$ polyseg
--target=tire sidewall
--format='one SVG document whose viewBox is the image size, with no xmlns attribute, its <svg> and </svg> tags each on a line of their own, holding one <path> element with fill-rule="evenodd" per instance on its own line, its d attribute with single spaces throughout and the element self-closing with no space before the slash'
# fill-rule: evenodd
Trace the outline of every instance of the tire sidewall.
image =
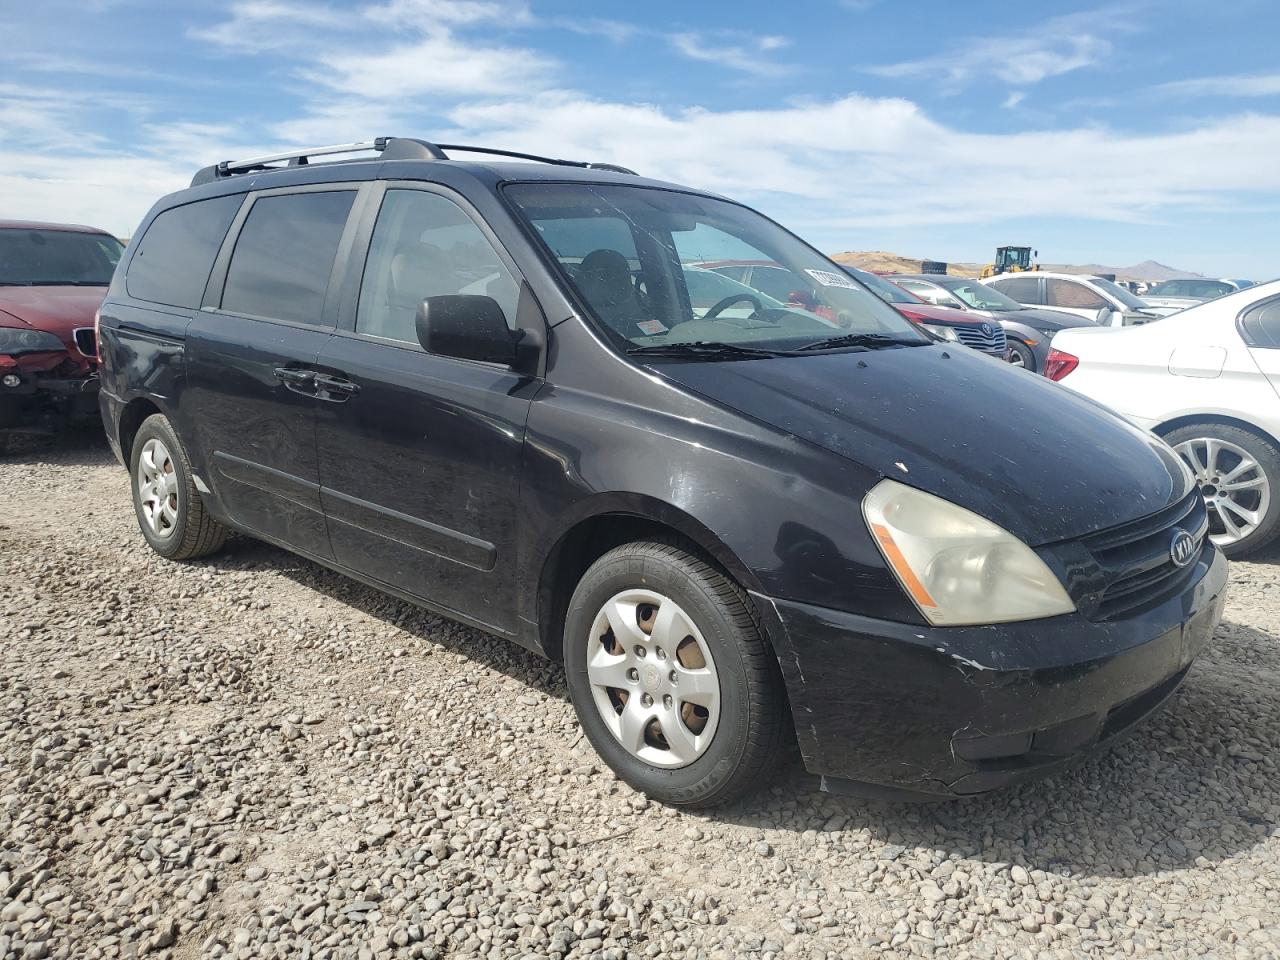
<svg viewBox="0 0 1280 960">
<path fill-rule="evenodd" d="M 1034 352 L 1031 348 L 1014 338 L 1010 338 L 1008 344 L 1011 350 L 1023 359 L 1022 368 L 1030 372 L 1034 373 L 1038 371 L 1038 366 Z"/>
<path fill-rule="evenodd" d="M 1246 449 L 1260 465 L 1270 485 L 1270 501 L 1267 512 L 1254 532 L 1241 541 L 1220 548 L 1228 558 L 1234 559 L 1246 556 L 1266 546 L 1274 540 L 1280 526 L 1280 450 L 1264 438 L 1248 430 L 1223 424 L 1205 423 L 1180 427 L 1164 436 L 1165 441 L 1174 447 L 1191 439 L 1210 438 L 1226 441 Z"/>
<path fill-rule="evenodd" d="M 162 556 L 169 557 L 179 553 L 184 543 L 191 497 L 190 493 L 191 485 L 184 454 L 177 437 L 166 419 L 161 416 L 149 418 L 140 428 L 133 441 L 130 459 L 130 480 L 131 494 L 139 529 L 153 550 Z M 161 537 L 153 532 L 143 513 L 138 487 L 138 466 L 145 443 L 152 438 L 162 441 L 168 450 L 174 467 L 178 490 L 177 521 L 169 537 Z"/>
<path fill-rule="evenodd" d="M 564 657 L 568 689 L 584 732 L 599 755 L 630 785 L 643 792 L 660 794 L 671 802 L 695 802 L 711 794 L 734 774 L 741 760 L 751 718 L 748 684 L 738 636 L 740 629 L 731 621 L 723 607 L 691 570 L 683 569 L 681 565 L 647 557 L 623 556 L 607 558 L 591 568 L 576 589 L 565 618 Z M 606 601 L 622 591 L 638 588 L 648 589 L 674 600 L 695 621 L 712 655 L 720 686 L 720 714 L 716 732 L 706 752 L 691 764 L 673 769 L 654 767 L 631 755 L 615 738 L 598 712 L 585 666 L 588 642 L 593 622 Z"/>
</svg>

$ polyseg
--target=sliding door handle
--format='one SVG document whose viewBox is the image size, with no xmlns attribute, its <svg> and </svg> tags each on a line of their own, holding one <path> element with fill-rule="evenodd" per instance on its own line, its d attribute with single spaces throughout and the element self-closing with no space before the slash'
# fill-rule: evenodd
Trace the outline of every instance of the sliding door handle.
<svg viewBox="0 0 1280 960">
<path fill-rule="evenodd" d="M 316 372 L 313 379 L 317 394 L 320 398 L 340 402 L 359 393 L 360 389 L 359 385 L 344 378 Z"/>
<path fill-rule="evenodd" d="M 278 367 L 273 370 L 275 378 L 282 382 L 288 389 L 309 394 L 314 393 L 316 374 L 312 370 L 284 367 Z"/>
</svg>

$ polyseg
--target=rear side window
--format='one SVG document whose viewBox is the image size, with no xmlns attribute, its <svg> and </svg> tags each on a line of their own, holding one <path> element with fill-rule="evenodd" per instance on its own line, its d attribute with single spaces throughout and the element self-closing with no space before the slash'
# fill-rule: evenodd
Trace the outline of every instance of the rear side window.
<svg viewBox="0 0 1280 960">
<path fill-rule="evenodd" d="M 1244 313 L 1240 320 L 1240 328 L 1243 338 L 1249 346 L 1260 348 L 1280 348 L 1280 297 L 1256 306 Z"/>
<path fill-rule="evenodd" d="M 1053 306 L 1082 309 L 1098 309 L 1109 306 L 1108 300 L 1081 282 L 1050 278 L 1046 280 L 1047 288 L 1047 305 Z"/>
<path fill-rule="evenodd" d="M 238 236 L 228 269 L 221 307 L 224 311 L 271 319 L 278 319 L 320 326 L 325 325 L 321 314 L 339 244 L 356 192 L 345 190 L 267 196 L 256 199 Z"/>
<path fill-rule="evenodd" d="M 990 285 L 1021 304 L 1038 305 L 1042 299 L 1040 295 L 1040 279 L 1036 278 L 1019 277 L 1006 279 L 994 282 Z"/>
<path fill-rule="evenodd" d="M 442 196 L 419 190 L 392 189 L 386 192 L 374 230 L 361 288 L 356 327 L 360 333 L 414 345 L 418 343 L 415 322 L 417 309 L 425 298 L 443 295 L 476 295 L 492 297 L 502 308 L 509 326 L 514 328 L 519 286 L 481 230 L 457 204 Z"/>
<path fill-rule="evenodd" d="M 244 196 L 236 194 L 190 203 L 163 211 L 151 222 L 130 261 L 125 283 L 128 293 L 137 299 L 171 306 L 192 308 L 200 305 L 213 262 L 227 231 L 241 204 Z"/>
</svg>

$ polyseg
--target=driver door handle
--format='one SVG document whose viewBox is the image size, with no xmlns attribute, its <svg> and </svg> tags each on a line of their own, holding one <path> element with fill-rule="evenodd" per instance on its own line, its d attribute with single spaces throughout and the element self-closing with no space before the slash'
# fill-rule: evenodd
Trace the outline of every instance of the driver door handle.
<svg viewBox="0 0 1280 960">
<path fill-rule="evenodd" d="M 342 402 L 359 393 L 360 389 L 359 385 L 342 377 L 319 373 L 314 373 L 312 379 L 318 398 L 338 402 Z"/>
<path fill-rule="evenodd" d="M 273 370 L 275 378 L 282 382 L 287 388 L 295 392 L 304 393 L 309 395 L 314 393 L 315 383 L 315 374 L 312 370 L 284 367 L 278 367 Z"/>
</svg>

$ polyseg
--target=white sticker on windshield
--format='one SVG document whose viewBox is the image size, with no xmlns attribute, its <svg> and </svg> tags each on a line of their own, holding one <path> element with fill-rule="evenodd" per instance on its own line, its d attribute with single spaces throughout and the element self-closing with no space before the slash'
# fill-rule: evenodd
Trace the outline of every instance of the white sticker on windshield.
<svg viewBox="0 0 1280 960">
<path fill-rule="evenodd" d="M 858 290 L 858 285 L 847 276 L 826 271 L 811 269 L 805 269 L 807 273 L 821 285 L 831 287 L 839 287 Z"/>
<path fill-rule="evenodd" d="M 661 321 L 655 320 L 647 320 L 643 321 L 637 321 L 636 325 L 645 335 L 654 336 L 666 332 L 669 328 L 664 325 Z"/>
</svg>

